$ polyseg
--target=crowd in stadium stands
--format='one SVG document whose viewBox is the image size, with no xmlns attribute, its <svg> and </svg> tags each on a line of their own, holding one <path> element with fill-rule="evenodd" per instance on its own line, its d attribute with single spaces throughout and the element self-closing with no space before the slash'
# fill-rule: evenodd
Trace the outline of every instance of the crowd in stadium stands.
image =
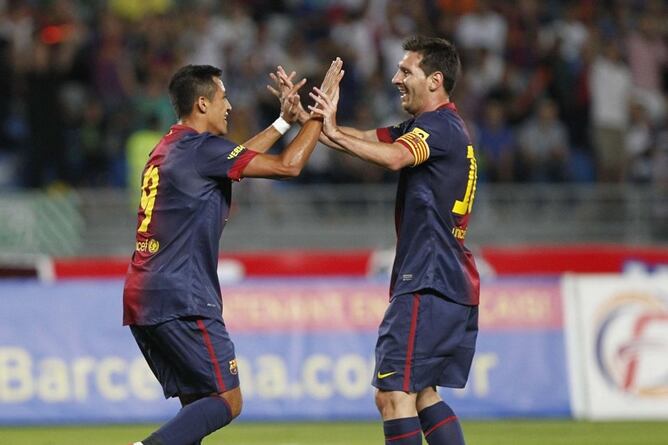
<svg viewBox="0 0 668 445">
<path fill-rule="evenodd" d="M 479 179 L 490 182 L 617 182 L 668 183 L 668 5 L 662 0 L 495 1 L 489 0 L 191 0 L 0 0 L 0 187 L 46 187 L 56 183 L 77 187 L 123 187 L 138 176 L 131 165 L 143 165 L 147 150 L 175 120 L 166 92 L 166 82 L 179 66 L 189 63 L 221 66 L 233 108 L 229 138 L 240 142 L 272 122 L 278 114 L 278 101 L 267 91 L 268 75 L 279 64 L 315 82 L 335 56 L 341 56 L 346 64 L 338 115 L 340 123 L 368 129 L 404 120 L 397 92 L 390 81 L 403 52 L 400 44 L 407 35 L 418 33 L 443 36 L 455 42 L 462 56 L 463 72 L 453 98 L 470 128 L 479 158 Z M 388 180 L 390 175 L 330 150 L 318 149 L 299 182 L 375 182 Z"/>
</svg>

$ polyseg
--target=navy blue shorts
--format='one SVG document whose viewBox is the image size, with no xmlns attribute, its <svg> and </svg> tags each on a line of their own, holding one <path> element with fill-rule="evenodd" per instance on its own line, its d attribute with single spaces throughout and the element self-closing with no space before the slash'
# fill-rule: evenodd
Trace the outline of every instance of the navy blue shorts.
<svg viewBox="0 0 668 445">
<path fill-rule="evenodd" d="M 422 292 L 413 294 L 395 296 L 391 301 L 379 329 L 379 335 L 376 347 L 376 362 L 372 384 L 377 388 L 388 391 L 418 392 L 426 388 L 436 386 L 462 388 L 466 383 L 474 354 L 478 328 L 478 307 L 459 304 L 433 293 Z"/>
<path fill-rule="evenodd" d="M 162 386 L 166 398 L 184 395 L 196 395 L 226 392 L 239 386 L 238 373 L 234 347 L 222 319 L 190 318 L 179 318 L 155 325 L 141 326 L 131 326 L 131 330 L 141 351 L 153 372 Z"/>
</svg>

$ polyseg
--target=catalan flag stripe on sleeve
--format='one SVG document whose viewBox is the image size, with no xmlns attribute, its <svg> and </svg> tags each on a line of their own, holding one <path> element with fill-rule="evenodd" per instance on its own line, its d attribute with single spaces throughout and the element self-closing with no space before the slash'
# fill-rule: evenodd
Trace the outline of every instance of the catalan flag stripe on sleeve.
<svg viewBox="0 0 668 445">
<path fill-rule="evenodd" d="M 419 136 L 413 132 L 410 132 L 400 137 L 397 141 L 401 142 L 413 153 L 415 160 L 413 166 L 416 166 L 424 162 L 428 159 L 430 154 L 429 145 Z"/>
</svg>

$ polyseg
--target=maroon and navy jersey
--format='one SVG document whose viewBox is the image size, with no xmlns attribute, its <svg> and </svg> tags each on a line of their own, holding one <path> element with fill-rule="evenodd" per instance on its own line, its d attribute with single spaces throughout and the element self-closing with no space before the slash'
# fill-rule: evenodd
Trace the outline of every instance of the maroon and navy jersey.
<svg viewBox="0 0 668 445">
<path fill-rule="evenodd" d="M 136 237 L 136 245 L 127 274 L 124 289 L 124 324 L 149 325 L 184 316 L 199 316 L 213 318 L 222 316 L 222 300 L 217 273 L 220 237 L 230 210 L 232 181 L 238 181 L 245 167 L 257 153 L 208 132 L 200 133 L 186 126 L 175 124 L 151 152 L 143 173 Z"/>
<path fill-rule="evenodd" d="M 415 165 L 401 169 L 396 198 L 395 220 L 397 239 L 396 255 L 391 276 L 390 295 L 394 296 L 426 289 L 431 289 L 461 304 L 477 305 L 479 301 L 479 277 L 473 256 L 464 244 L 468 222 L 475 194 L 477 174 L 477 167 L 474 149 L 464 124 L 453 103 L 448 103 L 431 112 L 426 112 L 392 127 L 377 129 L 377 137 L 384 142 L 399 142 L 415 156 Z"/>
</svg>

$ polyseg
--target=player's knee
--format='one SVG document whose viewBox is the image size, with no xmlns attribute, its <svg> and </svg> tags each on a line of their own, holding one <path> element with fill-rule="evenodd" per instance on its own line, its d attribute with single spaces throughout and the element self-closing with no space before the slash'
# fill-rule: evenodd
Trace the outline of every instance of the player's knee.
<svg viewBox="0 0 668 445">
<path fill-rule="evenodd" d="M 386 393 L 382 391 L 376 391 L 375 396 L 375 402 L 377 409 L 381 412 L 382 412 L 384 407 L 387 405 L 388 401 L 387 393 Z"/>
<path fill-rule="evenodd" d="M 437 391 L 435 387 L 429 387 L 420 391 L 417 396 L 416 404 L 418 412 L 425 408 L 430 406 L 441 401 L 442 400 Z"/>
<path fill-rule="evenodd" d="M 233 419 L 237 417 L 241 414 L 243 406 L 243 400 L 241 392 L 239 388 L 234 389 L 218 395 L 222 398 L 227 402 L 230 410 L 230 414 Z"/>
<path fill-rule="evenodd" d="M 375 399 L 376 405 L 383 419 L 389 419 L 401 417 L 410 417 L 415 410 L 415 394 L 401 392 L 399 391 L 383 391 L 379 390 L 376 392 Z"/>
</svg>

